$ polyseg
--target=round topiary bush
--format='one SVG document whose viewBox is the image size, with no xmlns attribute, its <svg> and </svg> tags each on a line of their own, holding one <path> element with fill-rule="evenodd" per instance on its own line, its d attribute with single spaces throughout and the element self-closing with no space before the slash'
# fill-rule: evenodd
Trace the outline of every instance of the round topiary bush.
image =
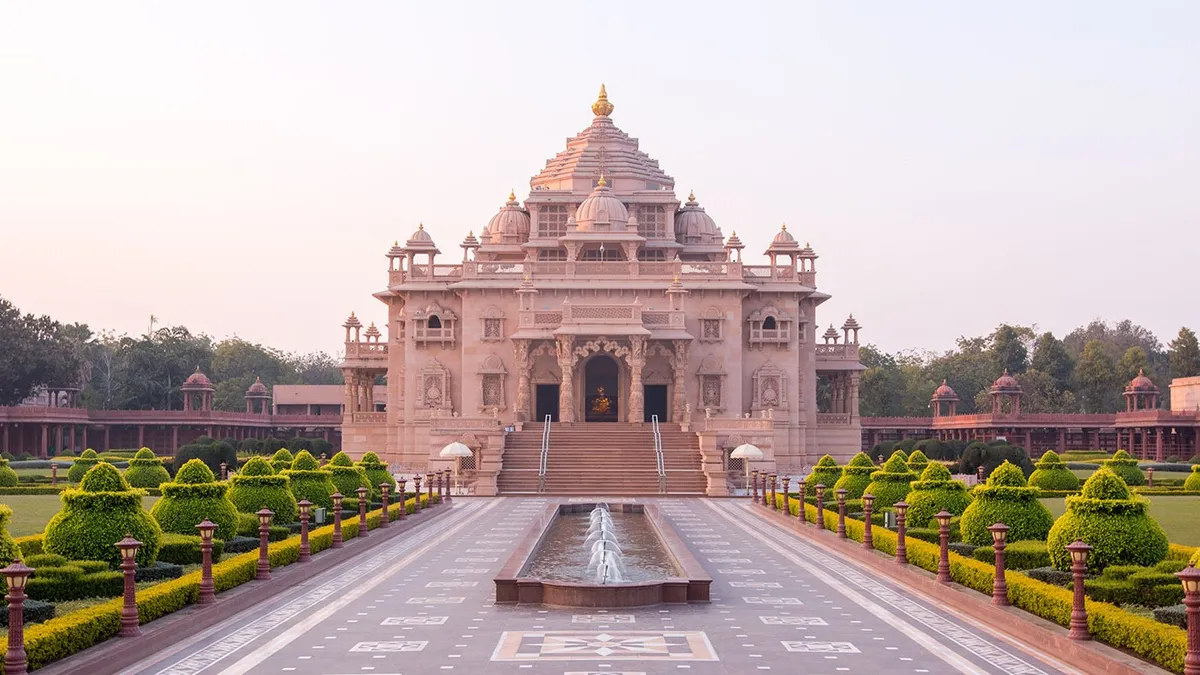
<svg viewBox="0 0 1200 675">
<path fill-rule="evenodd" d="M 280 472 L 289 479 L 289 486 L 293 495 L 297 501 L 308 500 L 316 507 L 333 508 L 333 503 L 331 495 L 335 493 L 336 489 L 331 479 L 331 472 L 320 467 L 318 461 L 305 449 L 295 455 L 291 468 Z M 349 499 L 351 495 L 344 495 Z"/>
<path fill-rule="evenodd" d="M 1139 467 L 1137 461 L 1133 458 L 1124 450 L 1118 450 L 1111 459 L 1103 461 L 1102 465 L 1114 472 L 1117 476 L 1121 477 L 1128 486 L 1139 486 L 1145 484 L 1145 475 Z"/>
<path fill-rule="evenodd" d="M 1028 483 L 1032 486 L 1048 490 L 1078 490 L 1080 485 L 1080 480 L 1061 460 L 1058 454 L 1053 451 L 1047 451 L 1035 464 L 1036 469 L 1029 478 Z"/>
<path fill-rule="evenodd" d="M 6 459 L 0 459 L 0 487 L 16 487 L 19 483 L 19 476 L 12 468 L 8 466 L 10 460 Z"/>
<path fill-rule="evenodd" d="M 1047 547 L 1053 566 L 1065 571 L 1071 568 L 1070 554 L 1064 548 L 1074 540 L 1081 540 L 1094 548 L 1088 557 L 1088 570 L 1099 571 L 1110 565 L 1153 566 L 1167 556 L 1169 544 L 1164 530 L 1148 513 L 1149 501 L 1132 493 L 1123 480 L 1111 469 L 1101 468 L 1086 481 L 1081 494 L 1066 497 L 1066 513 L 1056 521 L 1049 532 Z"/>
<path fill-rule="evenodd" d="M 332 474 L 331 479 L 337 491 L 344 495 L 349 499 L 351 495 L 357 495 L 358 487 L 366 487 L 370 492 L 372 488 L 365 469 L 355 465 L 344 452 L 338 452 L 324 468 Z M 375 486 L 373 492 L 379 492 L 379 488 Z M 355 497 L 355 507 L 357 498 Z"/>
<path fill-rule="evenodd" d="M 1200 491 L 1200 465 L 1193 465 L 1191 468 L 1191 472 L 1185 481 L 1184 486 L 1184 490 L 1195 491 Z"/>
<path fill-rule="evenodd" d="M 285 448 L 281 448 L 272 455 L 270 462 L 276 474 L 284 470 L 290 469 L 294 459 L 292 453 Z"/>
<path fill-rule="evenodd" d="M 82 452 L 80 456 L 73 461 L 68 472 L 67 478 L 70 483 L 79 483 L 87 472 L 93 467 L 102 461 L 94 450 L 89 448 Z"/>
<path fill-rule="evenodd" d="M 890 507 L 898 502 L 903 501 L 909 492 L 911 482 L 917 479 L 917 475 L 909 470 L 904 458 L 903 451 L 897 450 L 884 464 L 881 468 L 871 474 L 871 481 L 864 492 L 875 496 L 875 508 L 881 511 L 886 507 Z"/>
<path fill-rule="evenodd" d="M 158 488 L 161 484 L 171 480 L 170 474 L 163 465 L 162 461 L 148 448 L 142 447 L 129 462 L 129 467 L 125 472 L 125 477 L 131 486 L 137 488 Z"/>
<path fill-rule="evenodd" d="M 898 445 L 897 449 L 895 449 L 892 456 L 900 455 L 899 456 L 903 462 L 907 463 L 909 456 L 907 452 L 903 448 Z M 907 440 L 912 440 L 911 438 Z M 911 443 L 909 447 L 911 448 Z"/>
<path fill-rule="evenodd" d="M 142 543 L 136 558 L 138 565 L 148 565 L 155 560 L 160 547 L 163 534 L 158 522 L 141 506 L 144 491 L 130 488 L 121 473 L 112 465 L 101 462 L 88 471 L 80 482 L 79 488 L 64 491 L 61 495 L 63 507 L 46 526 L 43 539 L 43 552 L 61 555 L 72 560 L 103 560 L 114 566 L 120 563 L 120 554 L 114 544 L 129 534 Z"/>
<path fill-rule="evenodd" d="M 1007 537 L 1009 541 L 1030 540 L 1044 540 L 1053 523 L 1053 518 L 1047 507 L 1038 501 L 1040 490 L 1027 484 L 1023 471 L 1017 466 L 1006 461 L 991 473 L 984 485 L 977 486 L 973 492 L 974 501 L 964 510 L 960 523 L 960 535 L 963 542 L 979 546 L 993 543 L 992 535 L 987 528 L 1001 522 L 1009 527 Z"/>
<path fill-rule="evenodd" d="M 247 462 L 239 473 L 232 477 L 228 496 L 239 512 L 252 514 L 265 507 L 276 513 L 273 519 L 273 524 L 288 524 L 298 520 L 298 510 L 297 501 L 289 488 L 289 479 L 282 475 L 276 475 L 270 463 L 263 457 L 254 457 Z"/>
<path fill-rule="evenodd" d="M 376 453 L 368 451 L 356 465 L 365 469 L 372 493 L 372 498 L 381 498 L 382 493 L 378 485 L 385 483 L 390 484 L 390 493 L 394 496 L 397 485 L 395 479 L 390 472 L 388 464 L 382 462 Z"/>
<path fill-rule="evenodd" d="M 842 475 L 834 485 L 835 489 L 847 489 L 846 499 L 860 499 L 871 481 L 871 476 L 877 469 L 869 457 L 863 452 L 858 452 L 842 469 Z"/>
<path fill-rule="evenodd" d="M 920 479 L 911 483 L 911 489 L 905 500 L 909 505 L 907 512 L 907 523 L 916 528 L 935 527 L 934 515 L 943 510 L 960 516 L 971 502 L 971 497 L 966 490 L 965 484 L 960 481 L 952 480 L 950 472 L 944 465 L 937 463 L 930 463 L 922 473 Z"/>
<path fill-rule="evenodd" d="M 906 463 L 910 471 L 919 476 L 921 475 L 929 463 L 929 459 L 922 450 L 916 449 L 907 458 Z"/>
<path fill-rule="evenodd" d="M 225 540 L 236 536 L 237 510 L 234 505 L 226 496 L 228 484 L 216 482 L 212 470 L 200 459 L 191 459 L 177 471 L 174 481 L 161 484 L 162 498 L 155 503 L 150 512 L 165 532 L 191 535 L 197 533 L 196 526 L 207 518 L 219 527 L 214 533 L 215 538 Z"/>
<path fill-rule="evenodd" d="M 815 485 L 822 484 L 830 489 L 825 498 L 832 499 L 834 486 L 842 475 L 842 469 L 830 455 L 826 454 L 819 460 L 805 480 L 807 495 L 815 497 Z"/>
<path fill-rule="evenodd" d="M 13 513 L 10 507 L 0 503 L 0 565 L 6 566 L 15 559 L 20 556 L 20 550 L 14 539 L 8 532 L 8 524 Z"/>
</svg>

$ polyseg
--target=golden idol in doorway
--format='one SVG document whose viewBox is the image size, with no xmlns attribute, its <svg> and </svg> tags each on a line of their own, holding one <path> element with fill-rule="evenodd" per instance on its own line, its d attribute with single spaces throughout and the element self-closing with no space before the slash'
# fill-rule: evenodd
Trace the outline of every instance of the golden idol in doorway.
<svg viewBox="0 0 1200 675">
<path fill-rule="evenodd" d="M 604 387 L 598 386 L 596 390 L 596 395 L 592 402 L 591 413 L 600 415 L 609 414 L 611 411 L 611 404 L 610 399 L 606 396 Z"/>
</svg>

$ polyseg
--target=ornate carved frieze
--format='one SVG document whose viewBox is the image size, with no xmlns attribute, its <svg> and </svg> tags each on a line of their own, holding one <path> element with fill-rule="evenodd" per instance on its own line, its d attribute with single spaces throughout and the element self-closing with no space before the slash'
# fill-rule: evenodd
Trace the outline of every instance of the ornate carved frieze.
<svg viewBox="0 0 1200 675">
<path fill-rule="evenodd" d="M 752 410 L 757 410 L 773 408 L 785 408 L 787 404 L 787 374 L 769 360 L 752 374 L 752 399 L 751 406 Z"/>
</svg>

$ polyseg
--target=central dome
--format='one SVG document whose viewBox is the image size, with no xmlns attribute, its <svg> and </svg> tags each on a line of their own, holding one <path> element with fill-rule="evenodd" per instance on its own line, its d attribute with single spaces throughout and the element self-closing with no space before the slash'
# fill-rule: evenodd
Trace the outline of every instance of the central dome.
<svg viewBox="0 0 1200 675">
<path fill-rule="evenodd" d="M 593 192 L 578 207 L 575 214 L 575 220 L 579 231 L 609 230 L 613 231 L 625 229 L 628 224 L 629 216 L 628 210 L 622 202 L 614 196 L 602 174 Z"/>
</svg>

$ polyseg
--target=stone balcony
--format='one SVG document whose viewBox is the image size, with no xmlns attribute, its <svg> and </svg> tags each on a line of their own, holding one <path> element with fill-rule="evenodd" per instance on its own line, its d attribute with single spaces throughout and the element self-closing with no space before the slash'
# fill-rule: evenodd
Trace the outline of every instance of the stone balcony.
<svg viewBox="0 0 1200 675">
<path fill-rule="evenodd" d="M 527 274 L 540 279 L 591 277 L 616 277 L 670 280 L 677 276 L 683 279 L 733 279 L 757 285 L 775 282 L 798 283 L 815 289 L 815 272 L 798 272 L 789 265 L 745 265 L 739 262 L 628 261 L 532 261 L 506 262 L 470 261 L 454 264 L 415 265 L 407 271 L 393 270 L 389 272 L 389 287 L 407 283 L 459 281 L 465 279 L 509 279 L 519 281 Z"/>
<path fill-rule="evenodd" d="M 644 309 L 640 303 L 630 304 L 584 304 L 564 303 L 557 309 L 520 310 L 519 327 L 523 330 L 553 331 L 566 326 L 601 325 L 641 327 L 651 331 L 651 338 L 656 331 L 681 331 L 685 329 L 685 312 L 681 310 Z"/>
</svg>

